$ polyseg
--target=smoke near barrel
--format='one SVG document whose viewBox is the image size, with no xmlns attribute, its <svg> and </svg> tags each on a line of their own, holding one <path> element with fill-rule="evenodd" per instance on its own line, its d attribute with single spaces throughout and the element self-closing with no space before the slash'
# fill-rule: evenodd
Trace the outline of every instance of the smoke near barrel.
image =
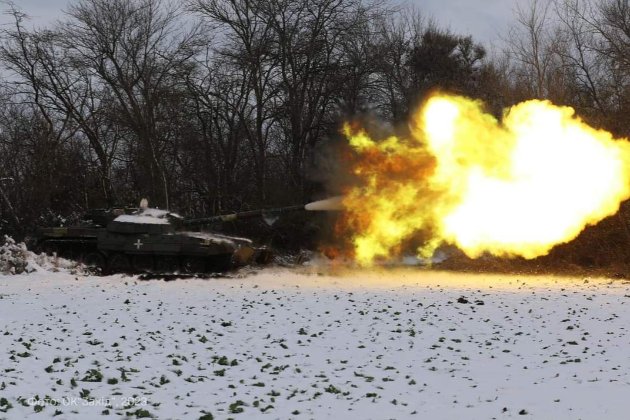
<svg viewBox="0 0 630 420">
<path fill-rule="evenodd" d="M 427 99 L 412 117 L 408 136 L 373 137 L 358 124 L 345 123 L 343 131 L 355 153 L 349 169 L 358 182 L 345 192 L 342 202 L 344 210 L 336 228 L 348 241 L 353 256 L 360 265 L 370 265 L 376 260 L 398 256 L 414 238 L 423 237 L 415 250 L 419 256 L 428 257 L 441 245 L 454 244 L 472 259 L 487 253 L 501 257 L 522 257 L 530 259 L 545 255 L 555 246 L 573 240 L 587 225 L 592 225 L 617 212 L 622 201 L 630 197 L 630 143 L 614 139 L 610 133 L 590 127 L 577 116 L 572 108 L 556 106 L 547 101 L 532 100 L 518 104 L 505 111 L 501 121 L 484 111 L 482 102 L 447 94 L 435 94 Z"/>
<path fill-rule="evenodd" d="M 336 196 L 330 198 L 309 203 L 304 206 L 305 210 L 310 211 L 334 211 L 343 209 L 342 202 L 343 196 Z"/>
</svg>

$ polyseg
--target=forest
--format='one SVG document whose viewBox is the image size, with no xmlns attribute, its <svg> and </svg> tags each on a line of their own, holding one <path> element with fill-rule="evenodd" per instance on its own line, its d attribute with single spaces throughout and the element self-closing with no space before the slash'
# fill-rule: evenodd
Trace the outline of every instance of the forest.
<svg viewBox="0 0 630 420">
<path fill-rule="evenodd" d="M 3 6 L 13 22 L 0 28 L 0 233 L 22 237 L 38 226 L 66 223 L 89 208 L 137 204 L 145 196 L 152 206 L 172 209 L 191 217 L 303 203 L 337 193 L 338 152 L 346 141 L 339 131 L 344 120 L 378 121 L 379 126 L 403 130 L 409 115 L 429 92 L 437 89 L 480 99 L 497 118 L 509 106 L 534 97 L 573 107 L 586 122 L 626 139 L 630 134 L 630 5 L 627 0 L 567 0 L 518 2 L 513 24 L 497 45 L 487 46 L 453 28 L 443 27 L 420 10 L 375 0 L 189 0 L 181 3 L 162 0 L 73 0 L 60 20 L 45 27 L 34 27 L 16 4 Z M 630 244 L 626 205 L 607 225 L 606 234 L 588 239 L 611 254 L 611 244 Z M 299 218 L 286 228 L 294 237 L 308 239 L 318 230 Z"/>
</svg>

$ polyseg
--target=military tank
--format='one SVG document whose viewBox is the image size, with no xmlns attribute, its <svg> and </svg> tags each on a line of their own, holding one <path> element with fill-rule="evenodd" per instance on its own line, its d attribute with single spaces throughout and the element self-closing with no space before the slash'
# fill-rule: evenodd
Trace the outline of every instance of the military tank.
<svg viewBox="0 0 630 420">
<path fill-rule="evenodd" d="M 305 210 L 306 206 L 302 205 L 271 209 L 257 210 L 196 219 L 187 219 L 175 213 L 142 205 L 138 208 L 93 209 L 89 211 L 78 226 L 40 228 L 34 242 L 35 250 L 76 260 L 103 273 L 153 273 L 162 274 L 179 273 L 192 274 L 225 271 L 238 266 L 254 263 L 264 264 L 270 262 L 272 255 L 267 248 L 254 246 L 250 239 L 199 231 L 200 226 L 261 216 L 268 222 L 273 222 L 282 213 Z"/>
</svg>

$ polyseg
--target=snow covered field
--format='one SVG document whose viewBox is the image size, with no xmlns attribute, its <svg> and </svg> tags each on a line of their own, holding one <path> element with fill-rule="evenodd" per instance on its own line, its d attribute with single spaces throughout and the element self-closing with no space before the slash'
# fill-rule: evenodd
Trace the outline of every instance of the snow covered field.
<svg viewBox="0 0 630 420">
<path fill-rule="evenodd" d="M 623 280 L 458 274 L 408 270 L 320 275 L 302 270 L 268 269 L 238 278 L 141 281 L 131 276 L 89 277 L 58 273 L 0 276 L 0 418 L 61 418 L 154 417 L 163 419 L 222 418 L 397 418 L 453 419 L 457 418 L 618 419 L 630 417 L 630 289 Z"/>
</svg>

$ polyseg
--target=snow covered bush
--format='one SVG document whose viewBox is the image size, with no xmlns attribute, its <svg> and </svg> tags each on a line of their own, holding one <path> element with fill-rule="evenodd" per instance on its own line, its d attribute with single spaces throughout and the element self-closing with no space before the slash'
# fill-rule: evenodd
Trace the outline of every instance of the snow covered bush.
<svg viewBox="0 0 630 420">
<path fill-rule="evenodd" d="M 0 273 L 5 274 L 20 274 L 25 272 L 36 271 L 29 263 L 29 252 L 24 243 L 16 243 L 14 239 L 6 235 L 4 237 L 4 242 L 0 248 Z"/>
<path fill-rule="evenodd" d="M 5 235 L 3 242 L 0 243 L 0 274 L 16 274 L 29 273 L 37 271 L 65 271 L 75 273 L 80 271 L 79 265 L 75 262 L 61 258 L 44 254 L 37 254 L 28 250 L 26 246 L 23 242 L 18 243 L 11 237 Z"/>
</svg>

